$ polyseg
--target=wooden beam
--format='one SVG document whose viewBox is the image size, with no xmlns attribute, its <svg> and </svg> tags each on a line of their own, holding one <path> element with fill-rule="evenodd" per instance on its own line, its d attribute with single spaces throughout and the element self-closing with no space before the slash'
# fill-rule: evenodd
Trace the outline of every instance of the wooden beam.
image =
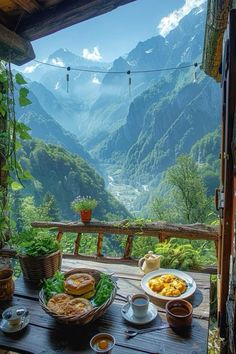
<svg viewBox="0 0 236 354">
<path fill-rule="evenodd" d="M 30 14 L 35 12 L 41 10 L 42 8 L 36 0 L 13 0 L 14 3 L 18 5 L 23 9 Z"/>
<path fill-rule="evenodd" d="M 6 61 L 9 61 L 17 65 L 22 65 L 35 58 L 35 56 L 31 43 L 22 38 L 18 35 L 0 24 L 0 59 L 2 59 Z"/>
<path fill-rule="evenodd" d="M 17 33 L 21 34 L 21 36 L 31 41 L 56 32 L 62 29 L 105 13 L 113 10 L 118 7 L 136 0 L 69 0 L 64 0 L 64 1 L 50 8 L 48 8 L 43 11 L 36 13 L 29 18 L 21 22 L 18 28 Z"/>
</svg>

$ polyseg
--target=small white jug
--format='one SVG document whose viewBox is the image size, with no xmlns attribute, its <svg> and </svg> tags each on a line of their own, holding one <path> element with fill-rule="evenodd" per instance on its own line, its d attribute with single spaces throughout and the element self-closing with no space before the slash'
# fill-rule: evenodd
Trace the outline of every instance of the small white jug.
<svg viewBox="0 0 236 354">
<path fill-rule="evenodd" d="M 141 270 L 146 274 L 152 271 L 156 270 L 160 268 L 160 261 L 161 257 L 160 255 L 156 255 L 151 251 L 149 251 L 144 257 L 140 259 L 138 265 Z"/>
</svg>

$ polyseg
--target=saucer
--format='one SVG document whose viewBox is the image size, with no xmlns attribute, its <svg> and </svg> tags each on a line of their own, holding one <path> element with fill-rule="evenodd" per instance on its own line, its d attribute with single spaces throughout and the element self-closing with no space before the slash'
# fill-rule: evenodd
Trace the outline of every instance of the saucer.
<svg viewBox="0 0 236 354">
<path fill-rule="evenodd" d="M 151 303 L 149 303 L 149 306 L 147 314 L 143 317 L 142 318 L 138 318 L 134 316 L 133 311 L 130 305 L 129 304 L 125 304 L 122 308 L 121 312 L 124 319 L 131 323 L 139 325 L 146 324 L 154 320 L 156 317 L 158 313 L 156 306 Z"/>
<path fill-rule="evenodd" d="M 2 319 L 0 323 L 0 328 L 3 332 L 8 333 L 14 333 L 18 332 L 22 330 L 28 325 L 30 321 L 30 317 L 29 312 L 23 319 L 20 323 L 19 325 L 13 326 L 9 326 L 8 320 Z"/>
</svg>

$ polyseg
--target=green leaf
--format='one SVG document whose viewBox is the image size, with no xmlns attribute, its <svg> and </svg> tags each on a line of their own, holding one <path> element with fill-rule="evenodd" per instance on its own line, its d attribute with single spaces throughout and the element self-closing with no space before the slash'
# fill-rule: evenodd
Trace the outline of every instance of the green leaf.
<svg viewBox="0 0 236 354">
<path fill-rule="evenodd" d="M 17 140 L 15 143 L 15 150 L 17 151 L 21 149 L 22 148 L 22 144 Z"/>
<path fill-rule="evenodd" d="M 19 92 L 20 96 L 26 97 L 28 95 L 29 91 L 26 87 L 22 87 L 22 89 L 21 87 Z"/>
<path fill-rule="evenodd" d="M 23 178 L 26 179 L 31 179 L 32 177 L 31 173 L 27 170 L 25 170 L 23 174 Z"/>
<path fill-rule="evenodd" d="M 29 91 L 26 87 L 22 87 L 21 89 L 20 87 L 19 96 L 19 102 L 20 106 L 25 106 L 30 104 L 31 102 L 27 97 L 27 96 L 29 92 Z"/>
<path fill-rule="evenodd" d="M 23 187 L 19 182 L 15 181 L 11 183 L 11 187 L 13 191 L 17 191 L 23 188 Z"/>
<path fill-rule="evenodd" d="M 23 131 L 19 133 L 19 135 L 20 139 L 25 140 L 29 140 L 33 138 L 27 133 L 29 132 Z"/>
<path fill-rule="evenodd" d="M 6 113 L 4 109 L 0 106 L 0 115 L 2 115 L 4 117 Z"/>
<path fill-rule="evenodd" d="M 15 76 L 16 83 L 20 85 L 22 85 L 27 84 L 27 83 L 24 78 L 20 73 L 17 73 Z"/>
<path fill-rule="evenodd" d="M 7 78 L 5 74 L 4 73 L 0 73 L 0 82 L 4 82 L 3 83 L 7 81 Z"/>
<path fill-rule="evenodd" d="M 28 98 L 20 96 L 19 99 L 19 103 L 21 107 L 26 106 L 32 103 Z"/>
</svg>

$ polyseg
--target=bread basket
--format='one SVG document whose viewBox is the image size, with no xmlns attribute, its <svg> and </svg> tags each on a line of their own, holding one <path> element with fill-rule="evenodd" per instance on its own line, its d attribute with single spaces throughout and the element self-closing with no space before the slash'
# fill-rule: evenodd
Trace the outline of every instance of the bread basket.
<svg viewBox="0 0 236 354">
<path fill-rule="evenodd" d="M 117 290 L 117 285 L 115 281 L 111 278 L 114 286 L 113 291 L 109 299 L 99 307 L 95 307 L 90 311 L 81 316 L 77 316 L 73 315 L 69 316 L 64 315 L 60 315 L 53 312 L 47 307 L 47 302 L 45 296 L 44 291 L 42 288 L 39 294 L 39 302 L 44 311 L 51 316 L 57 321 L 64 324 L 70 324 L 83 326 L 93 321 L 102 316 L 110 305 L 111 305 L 115 298 Z M 84 268 L 77 268 L 65 273 L 64 272 L 65 280 L 69 276 L 73 274 L 80 273 L 85 273 L 89 274 L 94 277 L 97 286 L 100 279 L 100 275 L 104 273 L 97 270 Z"/>
</svg>

